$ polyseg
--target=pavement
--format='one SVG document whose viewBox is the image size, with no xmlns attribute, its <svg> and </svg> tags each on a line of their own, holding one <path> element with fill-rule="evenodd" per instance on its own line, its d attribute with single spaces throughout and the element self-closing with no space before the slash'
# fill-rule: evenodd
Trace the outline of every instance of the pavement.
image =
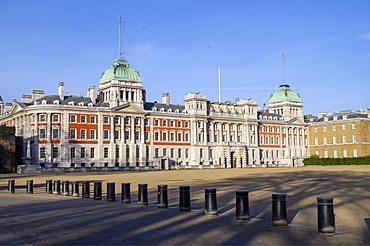
<svg viewBox="0 0 370 246">
<path fill-rule="evenodd" d="M 0 174 L 0 245 L 7 245 L 325 245 L 370 245 L 370 166 L 342 166 L 333 167 L 322 167 L 225 169 L 195 170 L 143 171 L 72 173 L 15 174 Z M 101 181 L 103 185 L 103 200 L 93 200 L 93 185 L 91 182 L 91 199 L 84 199 L 77 197 L 45 194 L 45 184 L 47 179 L 56 180 L 83 181 Z M 315 199 L 319 196 L 334 196 L 336 235 L 325 236 L 318 233 L 317 224 L 317 203 Z M 272 226 L 271 196 L 272 193 L 287 193 L 288 226 Z M 249 190 L 249 203 L 251 220 L 241 221 L 235 219 L 235 190 Z M 205 204 L 204 188 L 217 188 L 217 196 L 218 216 L 206 216 L 204 212 Z M 180 212 L 178 208 L 178 187 L 182 185 L 191 185 L 191 212 Z M 157 208 L 157 187 L 160 183 L 168 185 L 169 208 Z M 149 194 L 149 206 L 137 205 L 137 184 L 148 184 Z M 120 202 L 121 183 L 131 183 L 131 204 L 124 204 Z M 106 202 L 106 182 L 116 182 L 116 202 Z M 11 195 L 7 190 L 8 179 L 15 179 L 16 193 Z M 34 194 L 26 194 L 26 180 L 34 180 Z"/>
</svg>

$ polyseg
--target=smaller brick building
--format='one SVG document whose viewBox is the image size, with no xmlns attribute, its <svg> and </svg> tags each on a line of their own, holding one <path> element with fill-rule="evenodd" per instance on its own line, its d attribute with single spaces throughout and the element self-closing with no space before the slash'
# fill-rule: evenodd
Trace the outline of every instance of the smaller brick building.
<svg viewBox="0 0 370 246">
<path fill-rule="evenodd" d="M 323 158 L 334 158 L 357 157 L 367 156 L 370 155 L 370 125 L 369 110 L 364 110 L 357 112 L 343 111 L 339 114 L 325 115 L 315 119 L 309 119 L 309 143 L 310 155 L 316 155 Z"/>
</svg>

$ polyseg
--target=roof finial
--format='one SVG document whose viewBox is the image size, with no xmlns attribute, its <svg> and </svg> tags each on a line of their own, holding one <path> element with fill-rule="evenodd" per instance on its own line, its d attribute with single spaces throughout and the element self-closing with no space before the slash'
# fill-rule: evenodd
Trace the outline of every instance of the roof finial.
<svg viewBox="0 0 370 246">
<path fill-rule="evenodd" d="M 282 62 L 283 76 L 283 84 L 286 85 L 285 69 L 285 62 L 284 51 L 282 54 Z"/>
<path fill-rule="evenodd" d="M 121 47 L 122 43 L 121 38 L 121 17 L 119 17 L 118 24 L 118 34 L 119 38 L 118 36 L 119 41 L 118 39 L 119 53 L 119 58 L 122 59 L 122 56 L 124 52 L 123 52 Z"/>
</svg>

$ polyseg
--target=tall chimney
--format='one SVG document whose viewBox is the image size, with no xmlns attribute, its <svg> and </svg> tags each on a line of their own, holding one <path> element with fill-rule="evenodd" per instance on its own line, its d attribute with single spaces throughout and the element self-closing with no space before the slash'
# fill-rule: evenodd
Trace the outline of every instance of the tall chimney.
<svg viewBox="0 0 370 246">
<path fill-rule="evenodd" d="M 168 105 L 170 104 L 170 94 L 168 93 L 163 93 L 162 96 L 162 103 Z"/>
<path fill-rule="evenodd" d="M 64 82 L 60 82 L 58 85 L 58 94 L 61 100 L 64 100 Z"/>
<path fill-rule="evenodd" d="M 92 86 L 88 88 L 87 93 L 87 97 L 88 97 L 93 101 L 91 102 L 96 103 L 97 96 L 96 91 L 96 86 Z"/>
</svg>

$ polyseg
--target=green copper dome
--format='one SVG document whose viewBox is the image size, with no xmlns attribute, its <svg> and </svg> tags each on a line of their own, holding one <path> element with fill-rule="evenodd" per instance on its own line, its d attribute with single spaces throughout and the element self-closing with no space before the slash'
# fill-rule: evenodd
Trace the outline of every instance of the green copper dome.
<svg viewBox="0 0 370 246">
<path fill-rule="evenodd" d="M 125 59 L 120 58 L 115 60 L 112 66 L 106 71 L 104 73 L 101 77 L 100 80 L 101 83 L 112 79 L 120 79 L 124 80 L 131 81 L 141 82 L 141 78 L 138 72 L 134 70 L 134 69 L 130 67 Z"/>
<path fill-rule="evenodd" d="M 269 103 L 273 103 L 283 101 L 287 101 L 302 102 L 300 96 L 295 92 L 291 89 L 289 85 L 284 84 L 280 86 L 277 92 L 276 92 L 272 95 L 271 96 L 269 100 Z"/>
</svg>

